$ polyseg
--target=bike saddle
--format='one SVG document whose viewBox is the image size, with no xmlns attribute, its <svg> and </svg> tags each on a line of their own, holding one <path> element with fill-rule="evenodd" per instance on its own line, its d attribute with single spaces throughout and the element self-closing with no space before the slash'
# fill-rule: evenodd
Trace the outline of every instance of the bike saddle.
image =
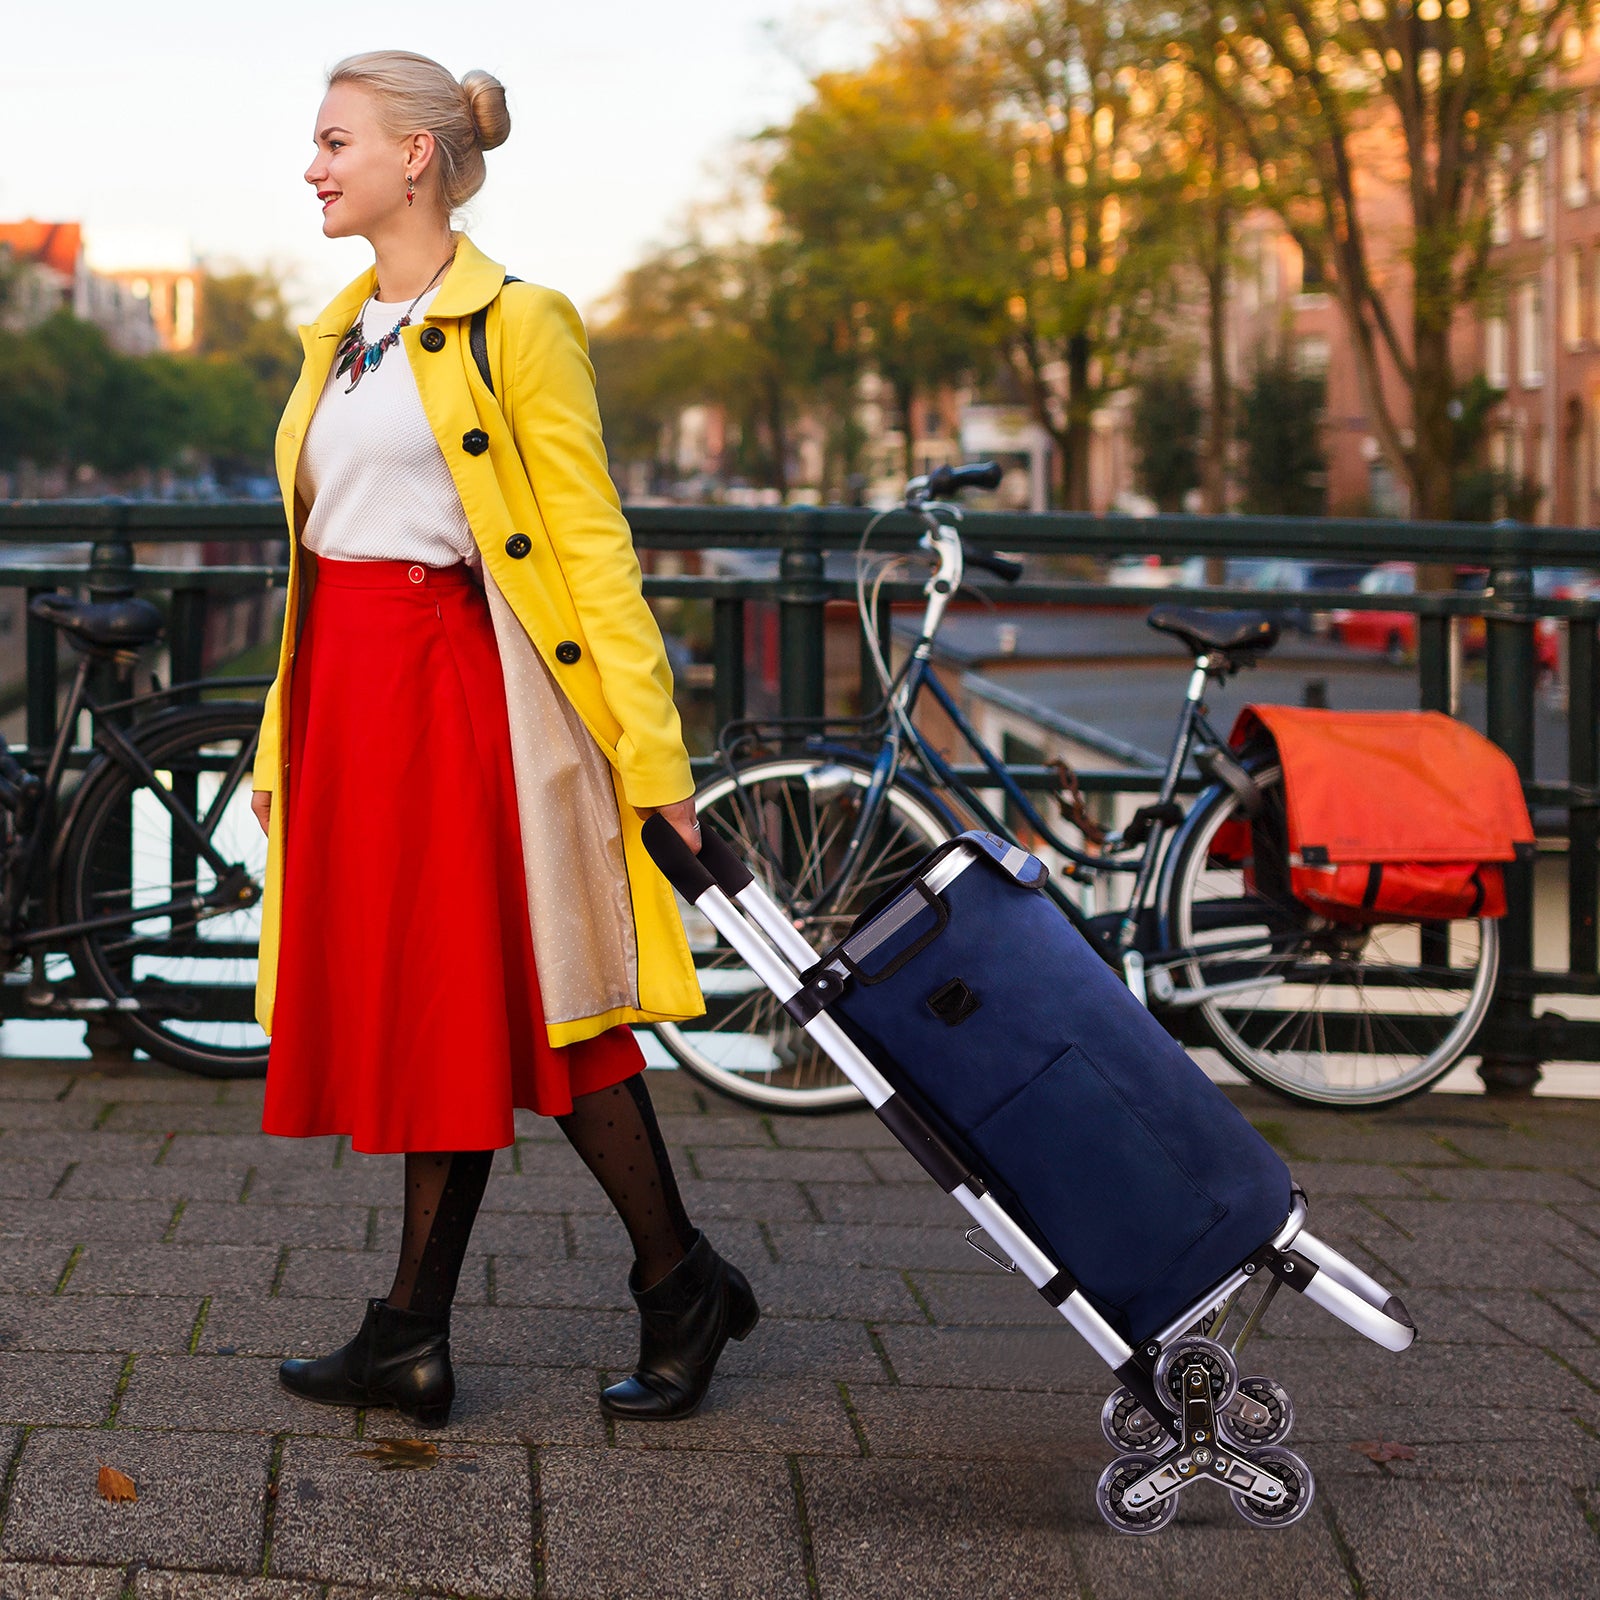
<svg viewBox="0 0 1600 1600">
<path fill-rule="evenodd" d="M 1263 652 L 1272 648 L 1280 637 L 1279 624 L 1271 615 L 1260 611 L 1210 611 L 1163 605 L 1151 611 L 1147 618 L 1148 626 L 1182 640 L 1194 654 Z"/>
<path fill-rule="evenodd" d="M 65 633 L 75 642 L 103 649 L 136 649 L 156 640 L 164 633 L 165 624 L 161 613 L 155 605 L 145 599 L 131 598 L 100 602 L 84 601 L 68 594 L 46 593 L 35 597 L 29 604 L 30 614 L 47 621 Z"/>
</svg>

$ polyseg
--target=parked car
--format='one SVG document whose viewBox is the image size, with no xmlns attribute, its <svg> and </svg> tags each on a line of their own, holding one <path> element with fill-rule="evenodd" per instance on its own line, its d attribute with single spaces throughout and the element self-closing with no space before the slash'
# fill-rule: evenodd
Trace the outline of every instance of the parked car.
<svg viewBox="0 0 1600 1600">
<path fill-rule="evenodd" d="M 1361 581 L 1372 569 L 1372 564 L 1287 558 L 1230 558 L 1226 566 L 1227 585 L 1263 591 L 1326 592 L 1331 597 L 1356 590 Z M 1295 606 L 1277 613 L 1285 625 L 1307 634 L 1328 632 L 1330 625 L 1324 612 Z"/>
<path fill-rule="evenodd" d="M 1397 664 L 1414 656 L 1417 644 L 1417 617 L 1409 612 L 1343 609 L 1333 612 L 1333 635 L 1349 648 L 1380 653 Z M 1359 591 L 1367 594 L 1408 595 L 1416 592 L 1416 565 L 1406 562 L 1387 562 L 1374 569 L 1360 582 Z M 1552 676 L 1559 668 L 1559 622 L 1545 617 L 1535 627 L 1536 662 L 1539 673 Z M 1483 655 L 1488 638 L 1485 618 L 1471 615 L 1463 620 L 1462 641 L 1464 653 L 1470 657 Z M 1457 590 L 1482 592 L 1487 586 L 1489 574 L 1485 568 L 1459 568 L 1456 575 Z M 1581 597 L 1580 593 L 1565 594 L 1548 579 L 1545 593 L 1556 598 Z M 1541 584 L 1536 572 L 1535 593 L 1539 593 Z M 1564 573 L 1569 569 L 1541 569 Z"/>
</svg>

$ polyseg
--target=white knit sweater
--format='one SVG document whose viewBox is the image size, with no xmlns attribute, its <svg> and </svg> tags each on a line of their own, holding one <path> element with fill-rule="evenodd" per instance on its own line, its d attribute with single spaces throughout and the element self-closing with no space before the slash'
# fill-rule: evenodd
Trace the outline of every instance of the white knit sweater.
<svg viewBox="0 0 1600 1600">
<path fill-rule="evenodd" d="M 365 373 L 354 391 L 331 369 L 308 428 L 298 464 L 297 490 L 309 507 L 302 544 L 317 554 L 343 560 L 399 560 L 444 568 L 466 559 L 475 569 L 481 560 L 455 485 L 423 410 L 403 340 L 389 347 L 378 366 Z M 363 311 L 363 338 L 375 345 L 404 314 L 406 303 L 373 302 Z M 410 316 L 418 324 L 438 288 L 421 296 Z"/>
</svg>

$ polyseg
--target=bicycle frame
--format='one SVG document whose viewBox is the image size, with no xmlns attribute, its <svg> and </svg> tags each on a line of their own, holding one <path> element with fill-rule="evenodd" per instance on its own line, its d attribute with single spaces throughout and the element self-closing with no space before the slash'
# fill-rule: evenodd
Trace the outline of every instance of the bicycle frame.
<svg viewBox="0 0 1600 1600">
<path fill-rule="evenodd" d="M 859 867 L 907 745 L 935 787 L 949 792 L 964 809 L 997 834 L 1011 839 L 1011 830 L 926 739 L 915 725 L 913 714 L 923 691 L 929 692 L 998 787 L 1040 838 L 1069 862 L 1065 876 L 1090 880 L 1117 872 L 1136 874 L 1128 904 L 1120 914 L 1115 941 L 1131 986 L 1144 998 L 1142 958 L 1136 946 L 1141 916 L 1159 882 L 1157 868 L 1171 830 L 1159 815 L 1149 824 L 1138 859 L 1126 860 L 1091 855 L 1062 838 L 967 718 L 931 663 L 932 648 L 950 599 L 959 589 L 965 565 L 959 531 L 935 515 L 941 509 L 959 518 L 959 508 L 936 503 L 913 505 L 928 526 L 920 545 L 936 554 L 939 565 L 925 587 L 926 606 L 918 637 L 907 662 L 886 695 L 887 729 L 838 873 L 808 910 L 823 910 L 845 892 Z M 1208 656 L 1197 657 L 1153 807 L 1170 807 L 1197 737 L 1223 749 L 1227 745 L 1206 717 L 1201 700 L 1214 665 Z M 1051 883 L 1052 896 L 1081 933 L 1090 934 L 1089 920 L 1074 902 Z"/>
<path fill-rule="evenodd" d="M 169 814 L 175 842 L 185 843 L 213 872 L 217 882 L 208 894 L 169 900 L 77 922 L 30 929 L 20 929 L 21 905 L 7 906 L 7 942 L 13 951 L 49 944 L 91 932 L 131 926 L 151 918 L 238 909 L 249 882 L 243 869 L 221 857 L 212 842 L 223 808 L 215 806 L 209 818 L 196 818 L 176 800 L 134 743 L 107 714 L 170 699 L 175 695 L 214 686 L 242 687 L 264 679 L 198 679 L 123 700 L 101 704 L 90 697 L 87 684 L 95 658 L 87 651 L 80 659 L 42 776 L 43 796 L 31 824 L 20 843 L 21 872 L 17 881 L 30 883 L 47 835 L 54 825 L 56 800 L 81 711 L 89 710 L 106 758 L 118 761 L 138 777 Z M 226 794 L 252 768 L 255 742 L 245 744 L 226 771 L 222 792 Z M 71 828 L 65 827 L 57 835 L 49 860 L 54 871 Z"/>
</svg>

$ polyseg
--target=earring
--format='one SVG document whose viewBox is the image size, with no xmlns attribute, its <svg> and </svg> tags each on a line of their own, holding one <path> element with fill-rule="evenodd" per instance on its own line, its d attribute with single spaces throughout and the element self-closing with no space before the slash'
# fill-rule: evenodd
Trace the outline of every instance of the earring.
<svg viewBox="0 0 1600 1600">
<path fill-rule="evenodd" d="M 408 172 L 406 176 L 407 191 L 406 192 L 406 204 L 409 206 L 413 204 L 415 196 L 414 187 L 414 177 Z"/>
</svg>

